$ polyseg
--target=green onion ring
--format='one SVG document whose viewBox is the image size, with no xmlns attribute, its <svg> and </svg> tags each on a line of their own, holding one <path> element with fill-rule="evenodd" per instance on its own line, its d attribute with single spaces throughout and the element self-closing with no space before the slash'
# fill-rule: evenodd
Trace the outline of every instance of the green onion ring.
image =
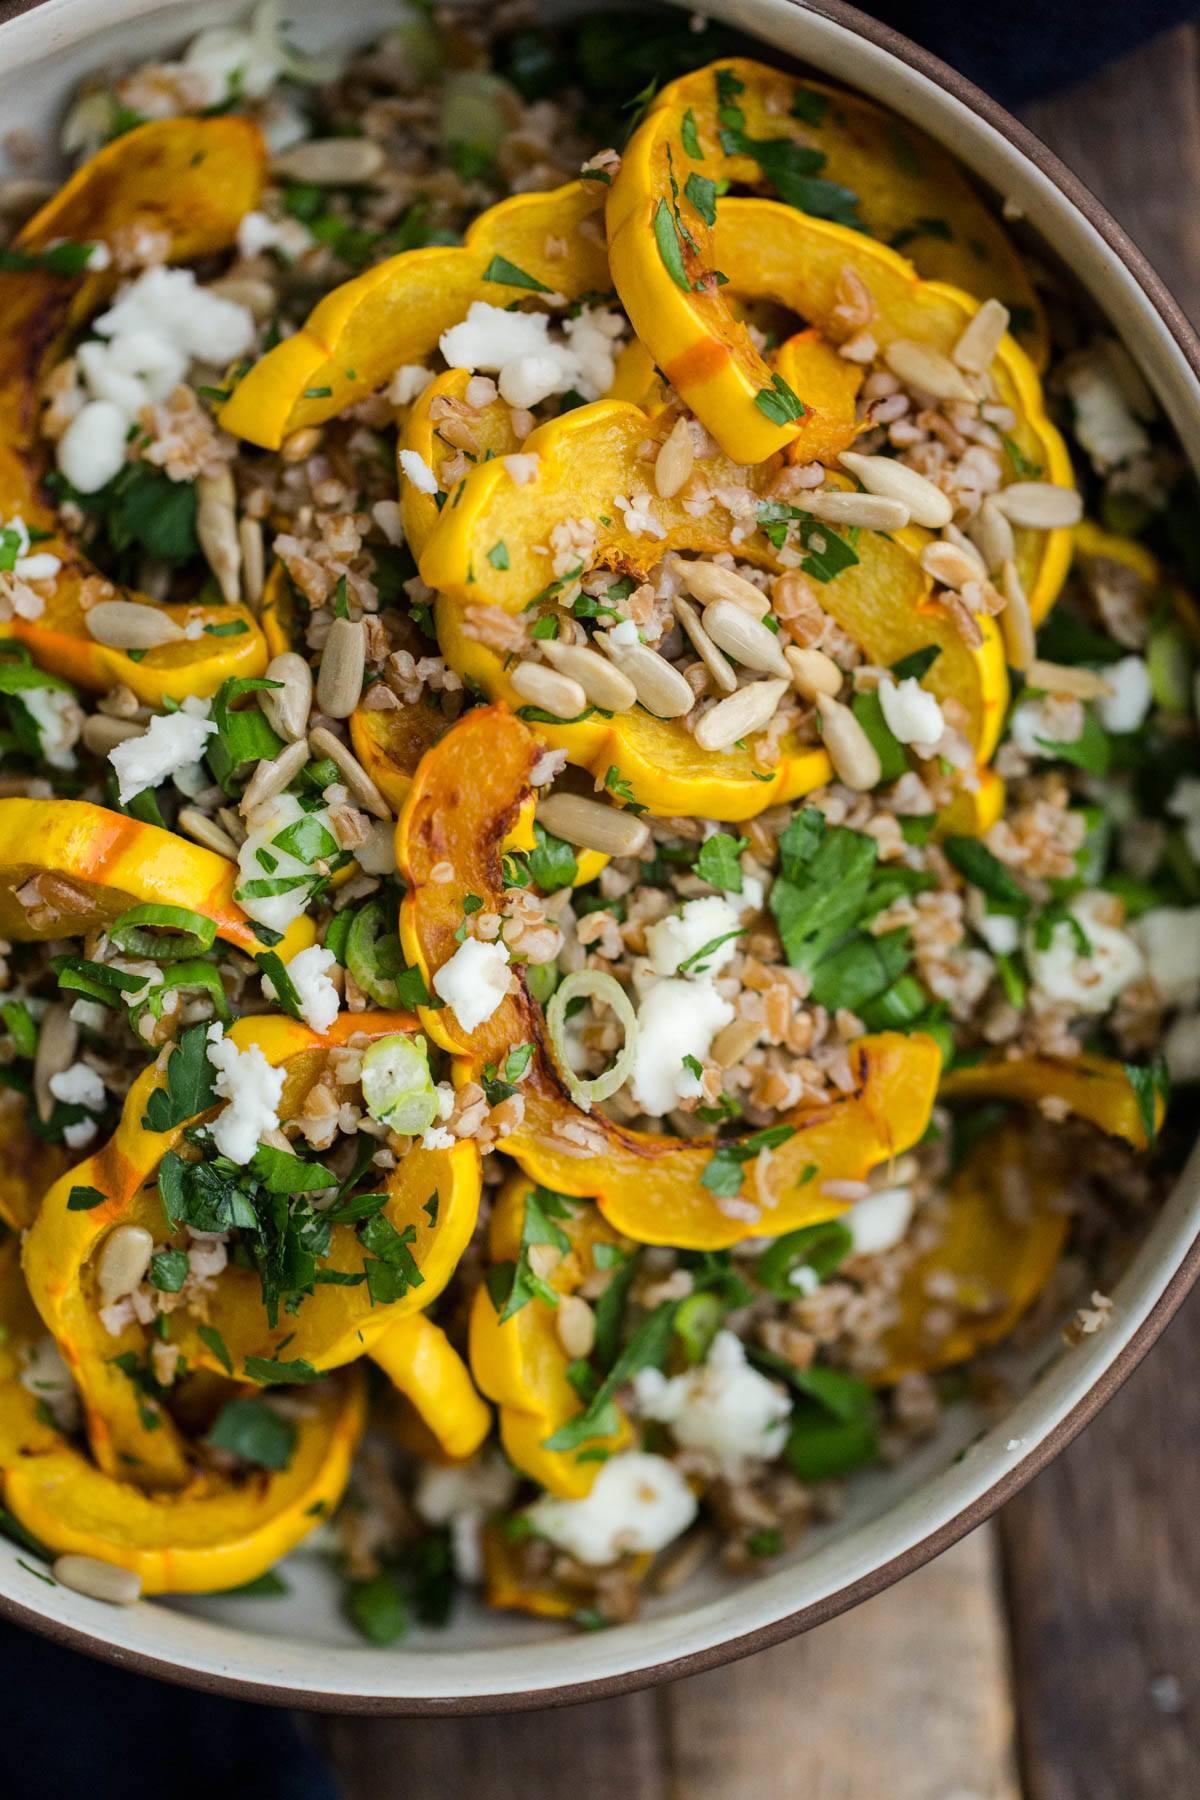
<svg viewBox="0 0 1200 1800">
<path fill-rule="evenodd" d="M 386 931 L 387 917 L 383 903 L 374 899 L 356 913 L 344 940 L 343 953 L 346 965 L 358 986 L 379 1006 L 397 1008 L 401 1004 L 395 978 L 406 966 L 396 931 Z"/>
<path fill-rule="evenodd" d="M 123 954 L 163 962 L 174 962 L 203 955 L 213 947 L 217 929 L 215 921 L 188 909 L 166 905 L 147 904 L 127 910 L 107 927 L 108 936 Z"/>
<path fill-rule="evenodd" d="M 611 974 L 595 970 L 582 970 L 568 975 L 558 986 L 546 1007 L 545 1016 L 549 1044 L 558 1070 L 573 1100 L 585 1112 L 590 1111 L 592 1103 L 608 1098 L 622 1086 L 631 1073 L 636 1056 L 639 1028 L 636 1013 L 626 992 Z M 597 1078 L 583 1079 L 571 1068 L 566 1051 L 566 1009 L 571 1000 L 581 996 L 600 999 L 614 1011 L 624 1030 L 624 1045 L 611 1067 Z"/>
</svg>

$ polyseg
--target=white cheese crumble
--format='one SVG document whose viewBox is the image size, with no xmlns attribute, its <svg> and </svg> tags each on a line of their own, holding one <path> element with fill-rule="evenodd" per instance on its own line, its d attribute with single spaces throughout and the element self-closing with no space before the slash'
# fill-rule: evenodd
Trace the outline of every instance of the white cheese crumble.
<svg viewBox="0 0 1200 1800">
<path fill-rule="evenodd" d="M 471 1031 L 492 1017 L 507 993 L 509 985 L 509 951 L 504 943 L 467 938 L 433 977 L 433 990 L 452 1010 L 463 1031 Z"/>
<path fill-rule="evenodd" d="M 540 458 L 537 452 L 522 452 L 507 455 L 502 459 L 507 473 L 514 483 L 519 486 L 524 486 L 536 479 Z"/>
<path fill-rule="evenodd" d="M 482 300 L 471 303 L 466 319 L 442 334 L 439 347 L 449 367 L 496 373 L 500 395 L 511 406 L 530 409 L 552 396 L 574 390 L 588 400 L 597 399 L 611 387 L 615 371 L 614 348 L 625 327 L 619 315 L 584 307 L 576 317 L 562 322 L 566 342 L 551 336 L 549 315 L 504 309 Z"/>
<path fill-rule="evenodd" d="M 366 840 L 354 850 L 354 854 L 360 866 L 366 873 L 374 875 L 387 875 L 395 872 L 397 867 L 395 843 L 396 827 L 392 821 L 372 821 Z"/>
<path fill-rule="evenodd" d="M 936 697 L 923 688 L 915 677 L 904 678 L 898 683 L 886 675 L 880 682 L 877 691 L 885 722 L 899 743 L 933 746 L 940 740 L 944 730 L 944 717 Z"/>
<path fill-rule="evenodd" d="M 1084 952 L 1069 921 L 1061 920 L 1053 926 L 1049 943 L 1039 950 L 1034 926 L 1026 929 L 1024 943 L 1026 958 L 1034 985 L 1048 998 L 1068 1004 L 1081 1013 L 1102 1014 L 1122 990 L 1144 972 L 1143 952 L 1130 934 L 1112 922 L 1113 897 L 1100 890 L 1085 890 L 1071 899 L 1068 909 L 1088 938 L 1091 948 Z"/>
<path fill-rule="evenodd" d="M 49 1078 L 49 1089 L 54 1098 L 66 1104 L 84 1106 L 88 1111 L 99 1112 L 103 1110 L 106 1100 L 106 1092 L 103 1080 L 96 1071 L 81 1060 Z"/>
<path fill-rule="evenodd" d="M 1136 731 L 1143 723 L 1150 709 L 1153 697 L 1147 664 L 1141 656 L 1130 655 L 1105 668 L 1103 674 L 1113 692 L 1098 699 L 1096 707 L 1100 721 L 1106 731 L 1119 734 Z"/>
<path fill-rule="evenodd" d="M 470 1462 L 442 1466 L 426 1463 L 421 1466 L 413 1496 L 414 1511 L 427 1525 L 449 1528 L 455 1572 L 466 1583 L 477 1586 L 484 1576 L 480 1535 L 485 1520 L 510 1505 L 518 1483 L 499 1453 L 489 1453 Z"/>
<path fill-rule="evenodd" d="M 403 365 L 393 374 L 387 390 L 387 400 L 394 405 L 408 405 L 419 396 L 435 377 L 432 370 L 420 364 Z"/>
<path fill-rule="evenodd" d="M 671 1379 L 655 1369 L 645 1369 L 633 1378 L 637 1409 L 644 1416 L 667 1424 L 680 1447 L 706 1453 L 724 1474 L 735 1478 L 743 1474 L 749 1464 L 773 1459 L 783 1448 L 792 1403 L 785 1391 L 747 1363 L 744 1345 L 733 1332 L 717 1332 L 705 1363 Z"/>
<path fill-rule="evenodd" d="M 213 1023 L 207 1032 L 207 1056 L 216 1074 L 214 1085 L 216 1094 L 229 1102 L 209 1127 L 217 1151 L 239 1165 L 249 1163 L 264 1134 L 279 1127 L 278 1107 L 283 1093 L 285 1070 L 271 1066 L 257 1044 L 242 1052 L 226 1035 L 221 1023 Z"/>
<path fill-rule="evenodd" d="M 1162 907 L 1149 910 L 1132 924 L 1131 932 L 1145 957 L 1148 972 L 1162 996 L 1171 1004 L 1186 1004 L 1195 996 L 1200 986 L 1200 907 L 1184 908 Z"/>
<path fill-rule="evenodd" d="M 683 973 L 698 979 L 714 975 L 730 961 L 737 949 L 737 938 L 729 935 L 739 930 L 738 914 L 728 900 L 719 895 L 699 898 L 686 902 L 678 914 L 671 914 L 648 927 L 645 934 L 652 968 L 657 975 L 670 976 L 706 946 L 721 938 L 726 940 L 700 958 L 702 968 L 694 966 Z"/>
<path fill-rule="evenodd" d="M 74 747 L 80 736 L 83 717 L 82 711 L 73 694 L 63 689 L 40 687 L 24 689 L 14 696 L 29 714 L 37 728 L 42 754 L 49 766 L 70 771 L 76 766 Z"/>
<path fill-rule="evenodd" d="M 698 1093 L 697 1078 L 683 1064 L 685 1055 L 703 1062 L 718 1031 L 734 1018 L 734 1007 L 718 993 L 710 981 L 673 977 L 657 981 L 641 1001 L 638 1013 L 639 1028 L 634 1067 L 628 1086 L 640 1110 L 656 1117 L 671 1111 L 681 1099 Z"/>
<path fill-rule="evenodd" d="M 119 802 L 124 805 L 144 790 L 155 787 L 175 773 L 196 763 L 203 753 L 207 740 L 216 731 L 216 725 L 206 716 L 207 704 L 190 696 L 178 712 L 155 715 L 144 733 L 115 744 L 109 752 L 109 760 L 117 774 Z"/>
<path fill-rule="evenodd" d="M 641 641 L 639 630 L 636 622 L 631 619 L 625 619 L 619 621 L 608 633 L 609 641 L 618 646 L 637 646 Z"/>
<path fill-rule="evenodd" d="M 1013 955 L 1020 945 L 1020 924 L 1014 916 L 1000 912 L 989 911 L 986 898 L 978 888 L 970 887 L 967 897 L 966 909 L 969 922 L 994 955 Z"/>
<path fill-rule="evenodd" d="M 28 528 L 20 515 L 14 515 L 6 521 L 0 519 L 0 539 L 10 532 L 17 536 L 17 556 L 10 572 L 18 579 L 32 581 L 52 579 L 61 569 L 61 559 L 52 553 L 33 549 Z"/>
<path fill-rule="evenodd" d="M 112 306 L 93 322 L 97 335 L 111 340 L 127 334 L 143 333 L 171 345 L 191 359 L 221 365 L 247 353 L 254 340 L 254 322 L 247 307 L 201 287 L 190 269 L 158 266 L 145 271 L 119 291 Z"/>
<path fill-rule="evenodd" d="M 408 481 L 420 492 L 431 495 L 438 491 L 437 479 L 427 460 L 418 452 L 410 449 L 400 449 L 399 460 L 402 472 Z"/>
<path fill-rule="evenodd" d="M 285 966 L 295 988 L 298 1008 L 304 1022 L 314 1031 L 326 1032 L 337 1017 L 340 1006 L 340 996 L 328 972 L 337 966 L 337 960 L 332 951 L 318 945 L 313 945 L 296 954 Z M 264 976 L 262 983 L 264 992 L 269 998 L 279 999 L 270 977 Z"/>
<path fill-rule="evenodd" d="M 1025 756 L 1031 758 L 1052 758 L 1058 753 L 1047 745 L 1062 740 L 1060 727 L 1056 727 L 1048 698 L 1023 699 L 1013 710 L 1009 724 L 1009 737 L 1014 746 Z"/>
<path fill-rule="evenodd" d="M 589 1566 L 605 1566 L 630 1553 L 656 1553 L 688 1529 L 697 1514 L 696 1498 L 681 1472 L 664 1457 L 632 1450 L 609 1459 L 601 1467 L 589 1495 L 572 1501 L 546 1493 L 524 1513 L 537 1533 Z"/>
<path fill-rule="evenodd" d="M 841 1216 L 840 1223 L 850 1231 L 854 1253 L 868 1255 L 880 1254 L 893 1248 L 903 1240 L 915 1211 L 912 1189 L 903 1185 L 877 1192 L 858 1202 Z"/>
<path fill-rule="evenodd" d="M 1148 435 L 1131 411 L 1102 345 L 1097 350 L 1069 361 L 1062 370 L 1062 379 L 1073 404 L 1075 435 L 1088 454 L 1095 468 L 1102 473 L 1113 467 L 1146 453 L 1150 447 Z"/>
<path fill-rule="evenodd" d="M 336 849 L 336 839 L 330 825 L 328 811 L 323 808 L 305 812 L 295 795 L 285 792 L 263 803 L 246 818 L 247 836 L 238 853 L 240 883 L 234 897 L 252 920 L 282 932 L 305 910 L 312 884 L 321 872 L 314 864 L 303 861 L 275 841 L 288 827 L 306 819 L 322 826 Z M 263 881 L 294 881 L 298 884 L 278 893 L 257 895 L 245 892 L 248 884 Z"/>
<path fill-rule="evenodd" d="M 76 490 L 85 493 L 95 492 L 113 478 L 124 465 L 130 419 L 116 404 L 110 401 L 93 401 L 84 405 L 67 426 L 55 447 L 59 470 Z"/>
</svg>

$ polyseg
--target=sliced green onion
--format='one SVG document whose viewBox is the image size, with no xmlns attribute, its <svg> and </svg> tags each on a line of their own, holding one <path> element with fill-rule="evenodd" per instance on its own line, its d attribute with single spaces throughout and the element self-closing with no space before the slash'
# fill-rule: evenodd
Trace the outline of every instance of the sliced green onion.
<svg viewBox="0 0 1200 1800">
<path fill-rule="evenodd" d="M 548 1003 L 558 984 L 559 978 L 559 971 L 556 963 L 552 961 L 544 964 L 526 965 L 524 973 L 527 987 L 532 997 L 543 1007 Z"/>
<path fill-rule="evenodd" d="M 394 1032 L 375 1041 L 364 1051 L 361 1070 L 363 1097 L 369 1114 L 397 1133 L 415 1135 L 425 1131 L 439 1116 L 439 1100 L 430 1070 L 425 1040 Z"/>
<path fill-rule="evenodd" d="M 407 967 L 397 932 L 387 930 L 387 915 L 382 902 L 375 900 L 356 912 L 346 934 L 343 948 L 346 965 L 360 988 L 380 1006 L 394 1008 L 403 1005 L 395 978 Z"/>
<path fill-rule="evenodd" d="M 911 974 L 903 974 L 889 987 L 860 1009 L 860 1015 L 871 1031 L 890 1028 L 905 1028 L 921 1016 L 928 1006 L 928 997 L 919 980 Z"/>
<path fill-rule="evenodd" d="M 355 914 L 352 909 L 346 908 L 334 915 L 326 931 L 325 938 L 325 946 L 335 957 L 338 963 L 344 967 L 346 963 L 346 943 L 354 922 Z"/>
<path fill-rule="evenodd" d="M 795 1300 L 802 1290 L 792 1279 L 794 1272 L 803 1266 L 811 1269 L 819 1282 L 827 1280 L 853 1250 L 853 1237 L 848 1228 L 838 1220 L 829 1220 L 788 1232 L 775 1241 L 759 1258 L 755 1272 L 758 1282 L 781 1299 Z"/>
<path fill-rule="evenodd" d="M 719 1298 L 714 1292 L 693 1293 L 679 1304 L 674 1319 L 674 1332 L 681 1340 L 689 1362 L 696 1365 L 703 1362 L 723 1319 L 725 1310 Z"/>
<path fill-rule="evenodd" d="M 1180 623 L 1173 618 L 1151 631 L 1146 653 L 1147 669 L 1153 696 L 1157 705 L 1174 714 L 1188 714 L 1191 707 L 1191 680 L 1193 657 L 1191 645 Z"/>
<path fill-rule="evenodd" d="M 217 968 L 212 962 L 197 959 L 175 963 L 164 971 L 163 980 L 146 998 L 131 1009 L 130 1021 L 136 1031 L 139 1019 L 148 1011 L 156 1020 L 161 1017 L 163 996 L 169 991 L 206 995 L 212 1000 L 217 1017 L 226 1024 L 232 1017 L 230 1005 Z"/>
<path fill-rule="evenodd" d="M 107 928 L 109 938 L 123 953 L 135 957 L 152 959 L 161 963 L 190 959 L 207 953 L 216 941 L 216 922 L 188 909 L 167 905 L 147 904 L 130 909 L 121 915 Z"/>
<path fill-rule="evenodd" d="M 600 1101 L 614 1094 L 629 1077 L 635 1062 L 639 1028 L 636 1014 L 627 994 L 613 976 L 603 971 L 581 970 L 567 976 L 556 989 L 546 1009 L 547 1033 L 558 1070 L 573 1100 L 586 1112 L 594 1101 Z M 614 1011 L 624 1030 L 624 1043 L 613 1065 L 597 1078 L 580 1078 L 570 1066 L 566 1045 L 566 1027 L 569 1005 L 573 999 L 589 997 L 600 1000 Z"/>
<path fill-rule="evenodd" d="M 12 1039 L 17 1057 L 31 1058 L 35 1055 L 37 1043 L 37 1028 L 25 1002 L 5 1002 L 0 1010 L 4 1025 Z"/>
</svg>

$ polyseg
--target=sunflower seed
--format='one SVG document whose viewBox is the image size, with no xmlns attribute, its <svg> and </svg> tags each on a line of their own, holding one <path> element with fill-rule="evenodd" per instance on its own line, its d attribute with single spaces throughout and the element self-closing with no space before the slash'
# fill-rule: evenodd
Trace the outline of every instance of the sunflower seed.
<svg viewBox="0 0 1200 1800">
<path fill-rule="evenodd" d="M 105 757 L 113 747 L 131 737 L 143 735 L 146 726 L 136 721 L 115 718 L 99 713 L 88 715 L 84 722 L 81 735 L 85 746 L 92 754 Z"/>
<path fill-rule="evenodd" d="M 320 427 L 308 426 L 293 431 L 284 438 L 279 453 L 283 462 L 293 464 L 303 461 L 317 449 L 323 439 Z"/>
<path fill-rule="evenodd" d="M 695 740 L 702 749 L 713 751 L 725 751 L 742 738 L 761 729 L 772 719 L 789 684 L 781 678 L 748 684 L 730 697 L 719 702 L 701 719 L 695 730 Z"/>
<path fill-rule="evenodd" d="M 537 818 L 552 834 L 575 846 L 619 857 L 639 855 L 649 840 L 649 828 L 640 817 L 596 800 L 566 792 L 549 795 L 537 808 Z"/>
<path fill-rule="evenodd" d="M 70 1009 L 63 1003 L 55 1002 L 48 1007 L 40 1021 L 32 1075 L 34 1096 L 39 1119 L 46 1124 L 54 1111 L 55 1099 L 49 1088 L 50 1080 L 70 1067 L 75 1059 L 79 1036 L 78 1026 L 70 1016 Z"/>
<path fill-rule="evenodd" d="M 836 697 L 841 687 L 843 679 L 842 672 L 832 658 L 819 650 L 788 646 L 784 652 L 793 685 L 803 698 L 813 702 L 821 696 Z"/>
<path fill-rule="evenodd" d="M 660 497 L 671 498 L 678 494 L 686 484 L 693 470 L 695 458 L 694 446 L 689 419 L 680 416 L 659 449 L 655 462 L 655 489 Z"/>
<path fill-rule="evenodd" d="M 1014 561 L 1010 558 L 1004 562 L 1001 572 L 1001 590 L 1007 602 L 999 616 L 1008 664 L 1017 671 L 1027 671 L 1036 654 L 1035 632 L 1028 601 Z"/>
<path fill-rule="evenodd" d="M 778 637 L 766 624 L 752 616 L 747 610 L 728 600 L 718 600 L 705 607 L 702 620 L 705 631 L 716 645 L 735 661 L 755 671 L 789 677 L 789 670 Z"/>
<path fill-rule="evenodd" d="M 322 652 L 316 687 L 316 703 L 319 711 L 331 718 L 347 718 L 355 709 L 361 696 L 365 666 L 365 632 L 363 623 L 343 618 L 334 618 Z"/>
<path fill-rule="evenodd" d="M 308 746 L 312 756 L 318 760 L 329 758 L 335 763 L 346 785 L 364 810 L 381 820 L 390 821 L 393 816 L 390 808 L 381 791 L 362 765 L 347 747 L 333 732 L 322 726 L 313 729 L 308 735 Z"/>
<path fill-rule="evenodd" d="M 984 500 L 974 523 L 972 536 L 990 574 L 1002 570 L 1005 563 L 1014 559 L 1015 543 L 1012 526 L 990 497 Z"/>
<path fill-rule="evenodd" d="M 148 1268 L 154 1245 L 152 1233 L 143 1227 L 134 1225 L 120 1225 L 109 1233 L 102 1246 L 96 1268 L 97 1287 L 102 1304 L 106 1306 L 134 1292 L 141 1282 Z"/>
<path fill-rule="evenodd" d="M 971 402 L 975 397 L 974 391 L 966 376 L 949 357 L 931 347 L 912 340 L 897 339 L 884 348 L 884 360 L 888 368 L 905 386 L 942 400 Z"/>
<path fill-rule="evenodd" d="M 592 1308 L 582 1296 L 575 1294 L 563 1294 L 559 1299 L 555 1317 L 556 1331 L 562 1348 L 570 1359 L 585 1358 L 590 1355 L 596 1336 L 596 1318 Z"/>
<path fill-rule="evenodd" d="M 971 374 L 984 374 L 989 370 L 1009 326 L 1010 314 L 1001 302 L 991 297 L 983 303 L 965 328 L 952 352 L 952 359 L 959 368 Z"/>
<path fill-rule="evenodd" d="M 242 563 L 242 583 L 245 597 L 250 606 L 257 610 L 263 594 L 265 561 L 262 526 L 260 521 L 243 516 L 238 523 L 238 534 Z"/>
<path fill-rule="evenodd" d="M 794 504 L 809 515 L 832 525 L 855 526 L 870 530 L 891 531 L 903 528 L 911 520 L 910 508 L 904 500 L 869 493 L 834 491 L 806 491 L 795 497 Z"/>
<path fill-rule="evenodd" d="M 543 655 L 562 674 L 577 682 L 584 692 L 587 702 L 616 714 L 631 711 L 637 700 L 636 690 L 631 680 L 595 650 L 581 645 L 567 645 L 549 639 L 541 644 Z"/>
<path fill-rule="evenodd" d="M 230 300 L 246 308 L 257 322 L 264 323 L 276 312 L 278 305 L 278 294 L 271 283 L 257 277 L 228 275 L 205 285 L 207 292 Z"/>
<path fill-rule="evenodd" d="M 981 558 L 973 551 L 969 553 L 958 546 L 945 540 L 937 540 L 925 545 L 920 556 L 920 567 L 939 583 L 956 591 L 960 591 L 969 584 L 983 579 L 986 573 Z"/>
<path fill-rule="evenodd" d="M 993 495 L 995 505 L 1013 525 L 1030 529 L 1054 529 L 1075 526 L 1082 517 L 1082 498 L 1075 489 L 1043 481 L 1014 482 Z"/>
<path fill-rule="evenodd" d="M 637 644 L 626 645 L 614 643 L 610 635 L 601 634 L 597 640 L 616 665 L 633 682 L 640 705 L 659 718 L 683 717 L 690 712 L 695 702 L 695 695 L 684 677 L 667 660 L 645 645 Z"/>
<path fill-rule="evenodd" d="M 123 600 L 98 602 L 85 613 L 85 622 L 91 638 L 105 646 L 121 650 L 154 648 L 184 639 L 185 633 L 160 607 Z"/>
<path fill-rule="evenodd" d="M 287 741 L 296 741 L 305 737 L 313 696 L 313 680 L 310 664 L 296 652 L 286 651 L 273 658 L 266 669 L 266 678 L 280 684 L 277 688 L 258 690 L 257 697 L 259 706 L 275 732 Z"/>
<path fill-rule="evenodd" d="M 241 551 L 236 520 L 236 492 L 232 472 L 227 464 L 215 474 L 198 476 L 194 484 L 196 496 L 196 535 L 205 558 L 216 579 L 223 598 L 229 604 L 236 604 L 240 598 Z"/>
<path fill-rule="evenodd" d="M 284 179 L 323 186 L 353 186 L 370 181 L 384 165 L 385 157 L 383 147 L 372 139 L 347 137 L 309 140 L 295 145 L 273 159 L 273 172 Z"/>
<path fill-rule="evenodd" d="M 1113 690 L 1111 684 L 1102 675 L 1088 668 L 1072 665 L 1063 665 L 1034 658 L 1025 670 L 1028 687 L 1057 695 L 1063 695 L 1089 701 L 1110 696 Z"/>
<path fill-rule="evenodd" d="M 866 791 L 876 786 L 881 778 L 882 768 L 879 756 L 863 728 L 850 708 L 831 698 L 823 697 L 817 703 L 823 742 L 838 778 L 844 785 L 856 791 Z"/>
<path fill-rule="evenodd" d="M 727 694 L 735 693 L 738 685 L 736 673 L 727 659 L 714 643 L 704 628 L 700 615 L 690 601 L 680 595 L 673 600 L 673 607 L 679 622 L 717 689 Z M 750 614 L 746 611 L 743 616 L 750 618 Z"/>
<path fill-rule="evenodd" d="M 510 671 L 510 678 L 513 689 L 522 699 L 560 719 L 573 719 L 587 708 L 587 694 L 578 681 L 533 661 L 520 661 Z"/>
<path fill-rule="evenodd" d="M 677 557 L 672 559 L 673 570 L 688 591 L 704 606 L 720 599 L 733 601 L 760 618 L 766 614 L 770 604 L 766 595 L 750 581 L 723 566 L 710 562 L 685 560 Z"/>
<path fill-rule="evenodd" d="M 310 759 L 308 745 L 301 739 L 291 743 L 273 759 L 259 761 L 239 803 L 239 810 L 243 817 L 248 817 L 255 807 L 284 790 Z"/>
<path fill-rule="evenodd" d="M 236 861 L 239 848 L 231 836 L 218 824 L 196 808 L 182 808 L 177 816 L 178 829 L 201 846 L 225 858 Z"/>
<path fill-rule="evenodd" d="M 911 522 L 930 529 L 941 529 L 953 517 L 953 505 L 949 497 L 932 482 L 894 457 L 846 451 L 841 453 L 839 460 L 862 484 L 869 494 L 899 501 L 907 506 Z"/>
<path fill-rule="evenodd" d="M 141 1577 L 136 1571 L 120 1567 L 80 1553 L 69 1553 L 58 1557 L 52 1564 L 52 1575 L 62 1586 L 89 1598 L 115 1605 L 133 1605 L 141 1596 Z"/>
</svg>

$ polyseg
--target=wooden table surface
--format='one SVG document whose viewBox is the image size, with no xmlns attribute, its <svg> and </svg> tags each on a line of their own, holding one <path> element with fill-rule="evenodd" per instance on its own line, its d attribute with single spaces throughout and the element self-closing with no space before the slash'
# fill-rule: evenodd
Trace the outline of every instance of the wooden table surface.
<svg viewBox="0 0 1200 1800">
<path fill-rule="evenodd" d="M 553 1712 L 456 1722 L 313 1720 L 334 1760 L 347 1800 L 558 1800 L 937 1800 L 1198 1800 L 1200 1780 L 1200 1292 L 1192 1298 L 1138 1372 L 1088 1431 L 990 1525 L 891 1591 L 797 1640 L 722 1670 L 623 1699 Z M 1172 32 L 1078 89 L 1029 109 L 1029 123 L 1093 189 L 1141 246 L 1191 317 L 1200 320 L 1200 27 Z"/>
</svg>

